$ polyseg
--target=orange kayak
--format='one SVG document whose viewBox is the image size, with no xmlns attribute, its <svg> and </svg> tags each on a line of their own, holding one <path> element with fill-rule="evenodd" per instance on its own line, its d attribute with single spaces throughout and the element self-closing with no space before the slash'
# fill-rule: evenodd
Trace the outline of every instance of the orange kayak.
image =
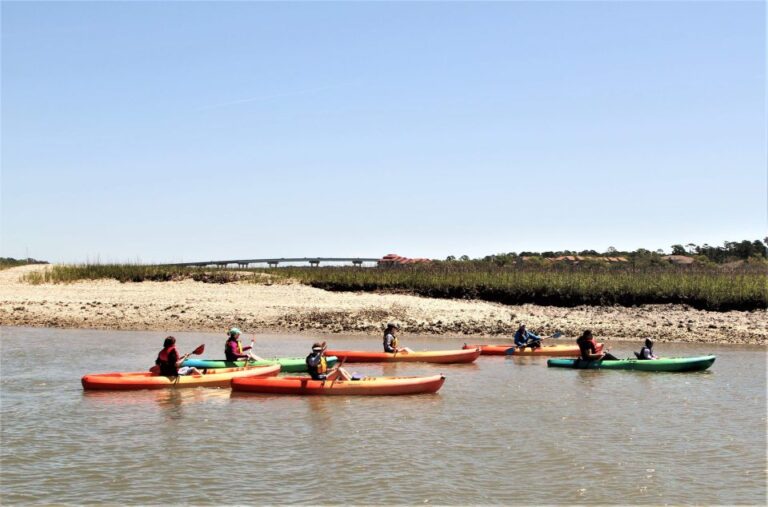
<svg viewBox="0 0 768 507">
<path fill-rule="evenodd" d="M 527 348 L 520 350 L 512 344 L 500 345 L 480 345 L 470 344 L 463 347 L 466 349 L 473 349 L 480 348 L 482 355 L 504 355 L 527 356 L 569 357 L 576 357 L 580 355 L 580 351 L 578 345 L 563 345 L 543 346 L 536 349 Z M 598 352 L 602 351 L 603 347 L 603 343 L 598 343 L 597 348 Z"/>
<path fill-rule="evenodd" d="M 398 395 L 434 393 L 441 389 L 446 377 L 440 375 L 415 377 L 365 377 L 359 380 L 352 380 L 346 381 L 342 379 L 330 381 L 313 380 L 309 377 L 289 377 L 245 378 L 235 379 L 231 382 L 233 391 L 274 394 L 311 395 Z"/>
<path fill-rule="evenodd" d="M 336 356 L 340 361 L 345 359 L 348 362 L 411 362 L 448 363 L 470 363 L 476 360 L 481 353 L 479 348 L 470 350 L 454 350 L 411 352 L 407 352 L 401 351 L 396 353 L 361 351 L 327 350 L 326 354 L 330 356 Z"/>
<path fill-rule="evenodd" d="M 277 375 L 281 369 L 279 364 L 260 367 L 215 369 L 200 376 L 189 375 L 176 377 L 169 377 L 158 375 L 148 372 L 117 372 L 97 374 L 89 374 L 82 377 L 81 381 L 84 389 L 89 390 L 128 390 L 201 387 L 229 387 L 234 379 L 267 377 Z"/>
</svg>

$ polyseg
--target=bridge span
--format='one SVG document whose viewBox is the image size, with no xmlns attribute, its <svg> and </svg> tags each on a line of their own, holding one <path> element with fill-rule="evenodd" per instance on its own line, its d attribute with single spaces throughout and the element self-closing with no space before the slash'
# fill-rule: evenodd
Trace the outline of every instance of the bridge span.
<svg viewBox="0 0 768 507">
<path fill-rule="evenodd" d="M 276 267 L 281 263 L 309 263 L 310 266 L 319 266 L 321 262 L 349 262 L 356 266 L 361 266 L 366 262 L 378 263 L 380 258 L 363 258 L 359 257 L 353 258 L 335 258 L 314 257 L 310 258 L 281 258 L 247 259 L 224 260 L 192 262 L 163 264 L 166 266 L 191 266 L 204 267 L 208 266 L 225 267 L 232 265 L 236 265 L 241 268 L 246 268 L 252 264 L 266 264 L 270 267 Z"/>
</svg>

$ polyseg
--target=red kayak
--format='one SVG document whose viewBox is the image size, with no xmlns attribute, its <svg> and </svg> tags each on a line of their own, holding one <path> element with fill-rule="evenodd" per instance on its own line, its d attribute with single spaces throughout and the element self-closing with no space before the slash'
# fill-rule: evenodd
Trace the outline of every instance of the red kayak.
<svg viewBox="0 0 768 507">
<path fill-rule="evenodd" d="M 496 345 L 485 345 L 465 344 L 463 349 L 473 349 L 480 348 L 482 355 L 504 355 L 527 356 L 567 357 L 576 357 L 580 355 L 580 348 L 576 345 L 563 345 L 543 346 L 532 350 L 529 346 L 522 350 L 518 349 L 514 344 Z M 597 351 L 601 352 L 603 348 L 603 343 L 597 343 Z"/>
<path fill-rule="evenodd" d="M 308 377 L 282 377 L 233 379 L 232 384 L 233 391 L 273 394 L 312 395 L 398 395 L 434 393 L 441 389 L 446 377 L 439 375 L 418 377 L 367 377 L 357 380 L 313 380 Z"/>
<path fill-rule="evenodd" d="M 412 352 L 401 351 L 395 353 L 362 351 L 328 350 L 325 353 L 330 356 L 334 356 L 338 357 L 339 361 L 344 360 L 348 362 L 418 362 L 441 363 L 470 363 L 475 361 L 479 356 L 481 352 L 479 348 L 474 349 Z"/>
</svg>

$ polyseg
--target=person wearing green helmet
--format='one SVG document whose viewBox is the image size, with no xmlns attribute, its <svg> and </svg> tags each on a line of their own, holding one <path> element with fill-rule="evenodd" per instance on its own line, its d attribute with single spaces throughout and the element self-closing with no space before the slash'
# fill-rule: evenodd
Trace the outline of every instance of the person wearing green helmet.
<svg viewBox="0 0 768 507">
<path fill-rule="evenodd" d="M 225 346 L 225 355 L 227 361 L 236 361 L 246 359 L 257 360 L 261 360 L 261 358 L 253 353 L 252 349 L 253 349 L 254 340 L 251 341 L 251 345 L 244 347 L 240 341 L 241 329 L 234 327 L 228 331 L 228 337 Z"/>
</svg>

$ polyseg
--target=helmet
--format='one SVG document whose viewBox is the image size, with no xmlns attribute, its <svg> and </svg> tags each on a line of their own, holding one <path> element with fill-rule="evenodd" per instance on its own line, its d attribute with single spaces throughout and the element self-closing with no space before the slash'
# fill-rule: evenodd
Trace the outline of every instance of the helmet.
<svg viewBox="0 0 768 507">
<path fill-rule="evenodd" d="M 387 328 L 391 328 L 398 329 L 399 331 L 399 326 L 395 323 L 390 323 L 392 322 L 388 323 L 387 324 Z"/>
<path fill-rule="evenodd" d="M 233 327 L 228 331 L 228 335 L 233 337 L 238 335 L 242 334 L 241 330 L 239 328 Z"/>
</svg>

